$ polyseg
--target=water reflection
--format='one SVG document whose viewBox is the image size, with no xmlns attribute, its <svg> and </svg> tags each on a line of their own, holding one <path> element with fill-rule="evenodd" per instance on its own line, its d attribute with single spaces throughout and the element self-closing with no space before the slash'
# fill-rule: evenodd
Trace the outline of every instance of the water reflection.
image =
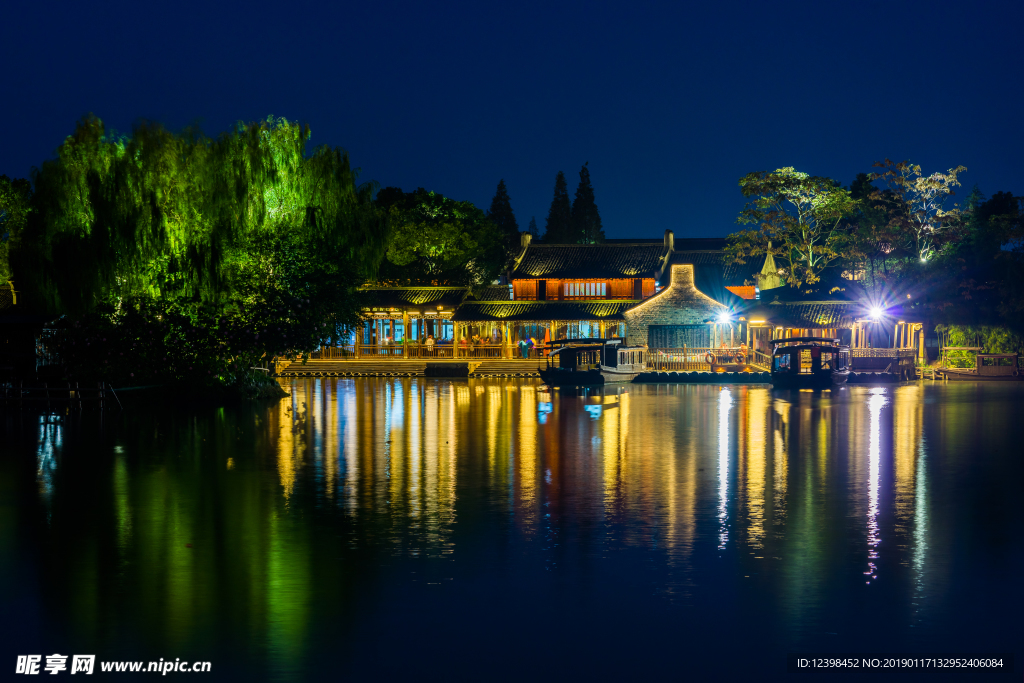
<svg viewBox="0 0 1024 683">
<path fill-rule="evenodd" d="M 61 450 L 63 438 L 63 425 L 60 417 L 51 415 L 40 415 L 38 419 L 38 445 L 36 457 L 36 479 L 40 495 L 44 502 L 49 503 L 53 493 L 53 481 L 55 472 L 57 468 L 57 455 Z"/>
<path fill-rule="evenodd" d="M 910 622 L 926 633 L 949 594 L 946 576 L 957 544 L 1020 520 L 1012 509 L 986 519 L 960 482 L 988 460 L 959 458 L 967 444 L 992 442 L 985 454 L 1002 453 L 999 433 L 964 416 L 962 402 L 941 400 L 952 389 L 922 385 L 818 393 L 778 393 L 767 387 L 633 386 L 574 392 L 517 381 L 458 381 L 417 378 L 293 380 L 288 399 L 270 407 L 183 415 L 150 415 L 110 428 L 109 438 L 76 436 L 63 420 L 47 417 L 26 425 L 25 488 L 45 518 L 34 560 L 46 585 L 62 592 L 45 607 L 67 623 L 73 645 L 120 652 L 118 643 L 136 638 L 165 653 L 240 652 L 280 679 L 303 675 L 334 644 L 343 651 L 365 631 L 412 639 L 423 637 L 408 614 L 456 613 L 460 622 L 479 624 L 507 641 L 517 633 L 501 616 L 521 612 L 571 620 L 577 606 L 608 600 L 620 615 L 686 606 L 660 626 L 665 634 L 685 623 L 714 623 L 722 604 L 794 649 L 859 618 L 882 634 Z M 987 410 L 1014 424 L 1016 400 L 996 400 Z M 622 625 L 596 608 L 585 613 L 606 634 Z M 999 460 L 1000 481 L 1013 481 L 1017 461 Z M 71 459 L 69 442 L 96 452 Z M 981 556 L 977 547 L 959 562 L 967 568 Z M 956 465 L 953 476 L 935 470 L 936 462 Z M 943 432 L 952 421 L 963 433 Z M 345 650 L 353 661 L 369 655 Z"/>
<path fill-rule="evenodd" d="M 728 389 L 724 389 L 719 393 L 718 410 L 718 481 L 719 493 L 718 516 L 719 525 L 718 548 L 721 550 L 725 548 L 728 541 L 729 491 L 729 465 L 730 453 L 729 430 L 729 414 L 732 403 L 732 395 Z"/>
<path fill-rule="evenodd" d="M 868 462 L 869 473 L 868 478 L 867 537 L 868 553 L 868 570 L 863 573 L 869 577 L 867 583 L 877 578 L 878 547 L 881 541 L 879 522 L 879 507 L 881 464 L 881 412 L 887 401 L 884 388 L 872 389 L 868 405 L 870 413 L 870 428 Z"/>
</svg>

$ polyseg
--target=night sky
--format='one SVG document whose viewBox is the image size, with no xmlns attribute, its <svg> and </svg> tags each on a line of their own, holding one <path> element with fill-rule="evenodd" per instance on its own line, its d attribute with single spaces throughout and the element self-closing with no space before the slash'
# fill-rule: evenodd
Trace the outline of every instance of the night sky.
<svg viewBox="0 0 1024 683">
<path fill-rule="evenodd" d="M 534 215 L 542 231 L 556 171 L 564 170 L 574 193 L 581 164 L 588 161 L 607 237 L 657 237 L 668 227 L 679 236 L 727 235 L 743 202 L 736 181 L 747 172 L 788 166 L 848 182 L 878 159 L 911 159 L 929 172 L 966 165 L 961 199 L 975 183 L 989 196 L 999 189 L 1024 195 L 1024 93 L 1022 89 L 1024 2 L 867 2 L 850 3 L 427 3 L 70 3 L 6 2 L 0 21 L 0 52 L 4 65 L 0 122 L 0 173 L 22 177 L 53 152 L 81 116 L 92 111 L 111 128 L 127 132 L 140 119 L 158 120 L 174 130 L 197 120 L 208 134 L 271 114 L 310 123 L 314 143 L 343 146 L 365 179 L 410 190 L 420 186 L 487 208 L 499 178 L 505 178 L 521 230 Z"/>
</svg>

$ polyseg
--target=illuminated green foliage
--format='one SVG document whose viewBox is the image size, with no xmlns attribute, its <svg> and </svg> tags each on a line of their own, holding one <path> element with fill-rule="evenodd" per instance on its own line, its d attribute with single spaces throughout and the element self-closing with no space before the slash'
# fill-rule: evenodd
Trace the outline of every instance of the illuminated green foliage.
<svg viewBox="0 0 1024 683">
<path fill-rule="evenodd" d="M 755 229 L 740 231 L 729 236 L 728 255 L 734 262 L 744 263 L 747 258 L 770 253 L 783 269 L 786 280 L 793 286 L 818 283 L 824 270 L 838 260 L 849 240 L 842 221 L 857 206 L 848 191 L 829 178 L 812 176 L 788 166 L 772 172 L 754 172 L 740 179 L 739 184 L 748 202 L 738 219 L 737 223 L 757 225 Z"/>
<path fill-rule="evenodd" d="M 872 174 L 872 180 L 882 180 L 888 185 L 889 191 L 886 197 L 877 191 L 872 198 L 888 204 L 890 219 L 889 223 L 890 231 L 898 240 L 897 248 L 912 249 L 915 258 L 924 263 L 935 254 L 937 249 L 941 246 L 944 236 L 959 225 L 961 216 L 959 208 L 955 203 L 949 210 L 945 206 L 946 199 L 954 193 L 954 188 L 960 185 L 958 175 L 967 170 L 963 165 L 952 168 L 946 173 L 923 174 L 920 166 L 905 161 L 895 162 L 888 159 L 878 162 L 873 165 L 884 170 Z"/>
<path fill-rule="evenodd" d="M 306 154 L 309 128 L 279 118 L 243 125 L 212 140 L 192 128 L 176 135 L 155 124 L 141 124 L 130 137 L 106 135 L 101 121 L 88 117 L 34 175 L 35 190 L 26 227 L 11 259 L 20 285 L 32 307 L 70 315 L 61 322 L 64 330 L 53 343 L 73 375 L 128 382 L 203 381 L 214 384 L 248 382 L 250 365 L 286 351 L 310 351 L 358 319 L 353 287 L 374 274 L 387 246 L 386 222 L 372 202 L 373 185 L 357 186 L 345 152 L 321 146 Z"/>
<path fill-rule="evenodd" d="M 88 311 L 106 298 L 147 295 L 166 300 L 182 297 L 190 300 L 219 301 L 231 293 L 235 276 L 248 260 L 249 242 L 268 232 L 290 231 L 328 258 L 346 258 L 370 271 L 382 254 L 387 236 L 370 202 L 373 187 L 357 187 L 345 153 L 321 146 L 305 156 L 309 128 L 280 119 L 239 126 L 213 140 L 192 129 L 176 135 L 155 124 L 141 124 L 130 137 L 105 136 L 102 121 L 90 117 L 80 122 L 52 159 L 34 173 L 34 209 L 22 253 L 26 276 L 33 279 L 32 286 L 48 309 L 78 313 Z"/>
<path fill-rule="evenodd" d="M 28 217 L 31 192 L 31 185 L 26 179 L 11 179 L 5 175 L 0 175 L 0 285 L 4 284 L 13 277 L 9 259 L 10 253 L 17 243 L 23 230 Z"/>
<path fill-rule="evenodd" d="M 376 203 L 387 216 L 391 229 L 386 261 L 381 268 L 382 280 L 431 284 L 481 285 L 490 283 L 509 263 L 511 253 L 503 235 L 474 203 L 454 200 L 420 188 L 408 194 L 397 188 L 384 188 L 378 194 Z"/>
</svg>

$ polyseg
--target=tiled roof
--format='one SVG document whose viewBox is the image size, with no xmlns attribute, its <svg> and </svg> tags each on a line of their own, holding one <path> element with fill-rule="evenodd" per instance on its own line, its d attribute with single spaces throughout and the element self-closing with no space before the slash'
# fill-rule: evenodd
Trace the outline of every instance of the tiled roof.
<svg viewBox="0 0 1024 683">
<path fill-rule="evenodd" d="M 462 302 L 468 292 L 468 288 L 460 287 L 363 287 L 358 290 L 361 308 L 404 308 L 424 306 L 435 307 L 439 305 L 446 307 L 454 307 Z"/>
<path fill-rule="evenodd" d="M 459 307 L 453 317 L 454 321 L 502 321 L 591 320 L 623 320 L 622 312 L 635 304 L 635 301 L 609 301 L 530 302 L 524 301 L 504 303 L 466 301 Z"/>
<path fill-rule="evenodd" d="M 709 279 L 705 284 L 713 279 L 716 285 L 733 286 L 743 286 L 747 280 L 754 281 L 764 262 L 764 256 L 748 258 L 744 264 L 726 263 L 724 259 L 724 252 L 720 249 L 699 250 L 695 249 L 680 249 L 680 240 L 676 240 L 676 249 L 671 258 L 672 263 L 690 263 L 695 265 L 698 280 L 702 279 L 705 273 Z M 713 242 L 713 239 L 701 240 L 694 239 L 687 241 L 700 242 Z M 724 239 L 718 240 L 724 249 Z"/>
<path fill-rule="evenodd" d="M 809 328 L 834 328 L 849 327 L 853 323 L 855 311 L 859 306 L 851 302 L 788 304 L 784 306 L 785 310 L 785 316 L 789 321 L 806 323 Z"/>
<path fill-rule="evenodd" d="M 511 300 L 510 290 L 508 285 L 494 285 L 486 288 L 476 296 L 471 297 L 478 301 L 502 301 Z"/>
<path fill-rule="evenodd" d="M 719 250 L 685 250 L 683 251 L 675 250 L 671 258 L 671 262 L 676 264 L 715 265 L 721 266 L 723 263 L 723 253 Z"/>
<path fill-rule="evenodd" d="M 859 301 L 864 299 L 862 287 L 856 283 L 842 279 L 834 279 L 827 282 L 822 281 L 813 285 L 806 285 L 799 287 L 792 287 L 787 285 L 762 291 L 761 300 L 767 302 L 792 303 L 827 302 L 842 302 Z"/>
<path fill-rule="evenodd" d="M 512 279 L 568 279 L 652 277 L 659 266 L 665 249 L 661 243 L 617 243 L 592 245 L 530 245 L 522 259 L 512 274 Z"/>
</svg>

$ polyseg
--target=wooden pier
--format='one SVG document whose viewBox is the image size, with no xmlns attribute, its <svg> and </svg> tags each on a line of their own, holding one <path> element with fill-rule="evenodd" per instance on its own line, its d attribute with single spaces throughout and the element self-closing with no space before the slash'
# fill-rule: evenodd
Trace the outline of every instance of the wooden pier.
<svg viewBox="0 0 1024 683">
<path fill-rule="evenodd" d="M 428 372 L 428 365 L 439 370 L 436 376 L 455 376 L 458 369 L 465 368 L 465 375 L 472 378 L 493 377 L 526 378 L 539 378 L 537 359 L 483 359 L 479 360 L 465 359 L 430 359 L 402 360 L 398 359 L 376 360 L 334 360 L 312 359 L 305 362 L 297 361 L 279 363 L 275 369 L 275 375 L 282 377 L 424 377 L 436 374 Z M 446 366 L 451 366 L 450 373 L 444 371 Z"/>
</svg>

